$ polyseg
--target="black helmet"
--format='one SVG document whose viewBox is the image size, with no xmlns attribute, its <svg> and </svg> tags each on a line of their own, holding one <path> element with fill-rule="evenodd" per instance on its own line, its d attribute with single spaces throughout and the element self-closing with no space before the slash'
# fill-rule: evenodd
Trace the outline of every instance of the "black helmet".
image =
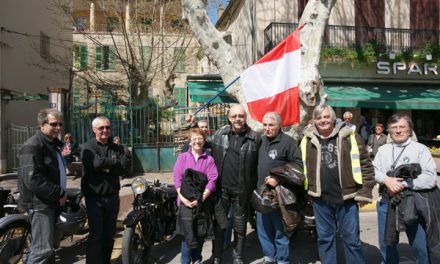
<svg viewBox="0 0 440 264">
<path fill-rule="evenodd" d="M 253 208 L 257 211 L 261 213 L 268 213 L 273 211 L 274 210 L 279 208 L 279 206 L 277 198 L 275 189 L 265 184 L 263 184 L 259 189 L 263 191 L 260 191 L 254 190 L 251 197 L 251 201 Z"/>
<path fill-rule="evenodd" d="M 62 211 L 58 217 L 56 225 L 57 231 L 61 232 L 65 234 L 70 234 L 72 235 L 78 233 L 84 225 L 86 221 L 86 214 L 85 210 L 82 206 L 78 206 L 78 207 L 72 210 L 72 207 L 68 206 L 67 205 L 63 211 Z"/>
</svg>

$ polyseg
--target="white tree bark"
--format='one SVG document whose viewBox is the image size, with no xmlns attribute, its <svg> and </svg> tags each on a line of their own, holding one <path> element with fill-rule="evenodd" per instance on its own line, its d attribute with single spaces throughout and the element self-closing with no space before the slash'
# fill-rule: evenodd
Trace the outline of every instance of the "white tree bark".
<svg viewBox="0 0 440 264">
<path fill-rule="evenodd" d="M 327 25 L 331 10 L 337 0 L 310 0 L 307 4 L 300 22 L 306 24 L 301 32 L 302 58 L 300 92 L 300 108 L 301 128 L 310 119 L 313 108 L 318 101 L 325 103 L 325 93 L 323 89 L 323 85 L 319 71 L 320 51 L 326 25 Z M 205 53 L 217 67 L 226 85 L 237 76 L 241 74 L 245 68 L 243 64 L 232 47 L 224 41 L 222 33 L 217 30 L 211 22 L 206 11 L 206 1 L 202 0 L 182 0 L 183 17 L 187 19 L 190 26 L 195 36 L 201 45 Z M 247 109 L 240 83 L 237 83 L 233 86 L 226 91 L 235 98 Z M 259 129 L 262 125 L 248 117 L 248 124 L 254 129 Z M 287 128 L 289 134 L 296 137 L 299 130 L 298 126 Z"/>
</svg>

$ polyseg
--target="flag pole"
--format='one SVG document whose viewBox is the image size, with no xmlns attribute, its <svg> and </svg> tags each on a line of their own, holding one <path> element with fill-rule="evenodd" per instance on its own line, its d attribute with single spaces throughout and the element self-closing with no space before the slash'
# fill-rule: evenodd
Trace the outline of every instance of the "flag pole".
<svg viewBox="0 0 440 264">
<path fill-rule="evenodd" d="M 240 79 L 240 76 L 237 77 L 227 85 L 219 92 L 211 98 L 208 102 L 203 105 L 197 110 L 194 112 L 193 116 L 197 115 L 199 112 L 205 108 L 221 94 L 239 79 Z"/>
</svg>

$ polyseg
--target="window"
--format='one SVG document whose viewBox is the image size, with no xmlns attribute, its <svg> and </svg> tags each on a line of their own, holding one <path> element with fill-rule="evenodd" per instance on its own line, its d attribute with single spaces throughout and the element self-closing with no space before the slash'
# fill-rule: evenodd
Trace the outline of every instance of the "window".
<svg viewBox="0 0 440 264">
<path fill-rule="evenodd" d="M 84 17 L 74 17 L 74 21 L 73 28 L 74 26 L 74 31 L 84 31 L 86 29 L 87 23 L 87 19 Z"/>
<path fill-rule="evenodd" d="M 96 59 L 95 57 L 96 63 L 96 69 L 99 70 L 115 70 L 115 66 L 116 56 L 115 47 L 113 46 L 107 46 L 97 45 L 96 48 Z"/>
<path fill-rule="evenodd" d="M 107 17 L 107 31 L 110 32 L 115 31 L 113 30 L 118 29 L 119 23 L 119 21 L 117 17 Z"/>
<path fill-rule="evenodd" d="M 50 59 L 50 37 L 44 33 L 45 32 L 40 31 L 40 56 L 47 61 L 51 60 Z"/>
<path fill-rule="evenodd" d="M 144 17 L 139 19 L 139 26 L 141 30 L 142 31 L 146 32 L 150 30 L 151 30 L 152 24 L 152 19 L 150 18 L 146 18 Z"/>
<path fill-rule="evenodd" d="M 74 44 L 73 49 L 73 66 L 75 70 L 85 70 L 87 67 L 87 45 L 85 44 Z"/>
<path fill-rule="evenodd" d="M 185 107 L 187 107 L 187 88 L 185 87 L 175 87 L 173 91 L 173 94 L 176 99 L 178 103 L 178 104 L 176 107 L 180 108 Z"/>
<path fill-rule="evenodd" d="M 175 64 L 175 71 L 178 72 L 185 72 L 186 59 L 185 48 L 179 47 L 175 48 L 174 47 L 173 56 L 173 61 Z"/>
<path fill-rule="evenodd" d="M 143 65 L 147 66 L 150 62 L 150 61 L 152 54 L 152 48 L 148 46 L 143 46 L 141 47 L 140 48 L 140 53 L 142 60 Z"/>
<path fill-rule="evenodd" d="M 178 30 L 182 28 L 183 27 L 183 23 L 181 19 L 172 19 L 171 22 L 171 26 L 173 30 Z"/>
</svg>

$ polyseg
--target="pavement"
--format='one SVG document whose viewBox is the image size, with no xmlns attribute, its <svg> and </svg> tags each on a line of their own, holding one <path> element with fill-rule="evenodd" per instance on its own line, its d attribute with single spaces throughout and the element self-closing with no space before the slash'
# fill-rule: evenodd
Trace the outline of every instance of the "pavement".
<svg viewBox="0 0 440 264">
<path fill-rule="evenodd" d="M 378 232 L 375 229 L 377 225 L 375 218 L 376 212 L 377 185 L 373 191 L 373 196 L 374 202 L 361 208 L 361 234 L 363 242 L 370 241 L 365 246 L 367 252 L 371 252 L 368 263 L 378 263 L 378 252 L 377 245 L 373 245 L 374 241 L 377 241 L 377 237 L 369 238 Z M 71 239 L 62 240 L 61 246 L 57 251 L 56 263 L 66 263 L 85 264 L 85 246 L 87 238 L 87 233 L 75 236 Z M 317 238 L 307 232 L 301 231 L 291 242 L 296 259 L 293 263 L 319 263 L 319 257 L 315 246 Z M 121 188 L 120 195 L 121 204 L 118 218 L 119 222 L 118 227 L 118 233 L 115 238 L 115 243 L 112 255 L 112 264 L 118 264 L 122 263 L 121 257 L 122 251 L 122 240 L 124 229 L 122 222 L 131 209 L 131 205 L 133 198 L 133 194 L 130 187 Z M 170 263 L 175 264 L 180 263 L 180 237 L 170 241 L 155 245 L 152 254 L 152 263 Z M 246 263 L 259 263 L 262 259 L 262 254 L 257 235 L 255 230 L 248 226 L 248 238 L 246 246 Z M 142 177 L 148 181 L 158 180 L 165 183 L 172 183 L 172 172 L 164 173 L 147 173 L 136 175 L 134 177 Z M 7 188 L 16 188 L 17 184 L 17 174 L 14 173 L 0 175 L 0 187 Z M 70 188 L 80 188 L 81 178 L 76 176 L 68 176 L 67 185 Z M 203 247 L 203 259 L 208 258 L 211 254 L 211 243 L 207 241 Z M 232 251 L 229 249 L 225 251 L 224 263 L 232 263 Z M 362 218 L 371 217 L 372 226 L 364 226 Z M 133 178 L 121 180 L 121 185 L 132 183 Z M 407 253 L 411 251 L 405 243 L 400 251 Z M 414 263 L 413 259 L 410 255 L 408 261 L 403 263 Z M 401 235 L 401 243 L 406 242 L 406 237 Z M 296 255 L 301 252 L 300 256 Z"/>
</svg>

